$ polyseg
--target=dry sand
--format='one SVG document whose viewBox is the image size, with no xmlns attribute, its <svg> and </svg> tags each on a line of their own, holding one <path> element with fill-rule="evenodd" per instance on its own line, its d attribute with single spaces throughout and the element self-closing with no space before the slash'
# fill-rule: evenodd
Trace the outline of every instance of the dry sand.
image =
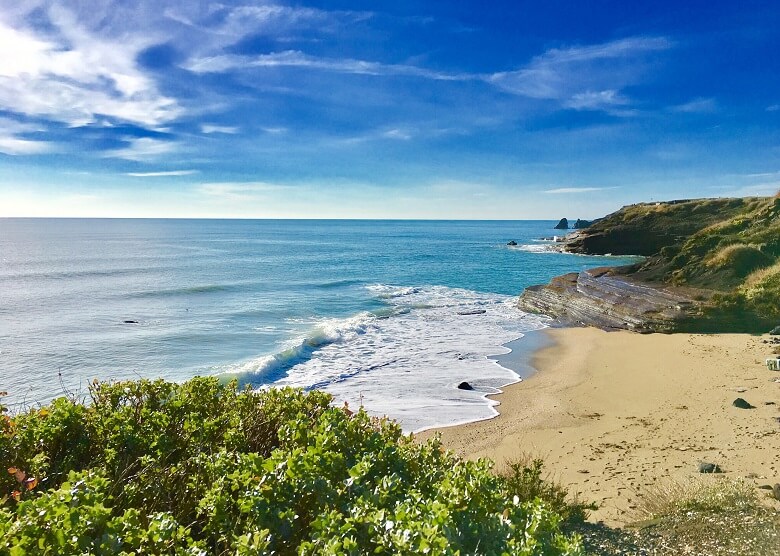
<svg viewBox="0 0 780 556">
<path fill-rule="evenodd" d="M 737 334 L 699 335 L 641 335 L 629 332 L 606 332 L 591 328 L 550 329 L 554 345 L 539 352 L 533 360 L 538 372 L 524 382 L 507 387 L 498 397 L 500 415 L 494 419 L 439 430 L 444 446 L 467 458 L 490 457 L 498 466 L 525 453 L 543 458 L 555 478 L 601 508 L 590 518 L 618 525 L 632 519 L 632 510 L 643 490 L 660 482 L 698 477 L 699 462 L 714 462 L 724 469 L 724 476 L 747 477 L 759 485 L 780 483 L 780 372 L 768 371 L 763 360 L 772 354 L 772 346 L 762 342 L 767 338 Z M 757 407 L 746 410 L 731 406 L 735 398 L 741 397 Z M 430 437 L 431 430 L 417 436 Z"/>
</svg>

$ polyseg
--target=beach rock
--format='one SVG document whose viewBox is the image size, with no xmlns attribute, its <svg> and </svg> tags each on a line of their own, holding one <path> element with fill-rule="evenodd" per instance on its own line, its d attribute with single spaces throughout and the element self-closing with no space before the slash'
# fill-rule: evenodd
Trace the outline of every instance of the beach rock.
<svg viewBox="0 0 780 556">
<path fill-rule="evenodd" d="M 722 469 L 717 464 L 706 462 L 701 462 L 698 467 L 699 473 L 722 473 Z"/>
<path fill-rule="evenodd" d="M 519 298 L 518 305 L 523 311 L 543 314 L 556 318 L 561 324 L 594 326 L 609 329 L 628 329 L 640 332 L 673 332 L 679 323 L 688 320 L 697 303 L 685 294 L 669 288 L 658 288 L 635 282 L 616 275 L 613 268 L 595 268 L 556 277 L 546 286 L 529 286 Z"/>
<path fill-rule="evenodd" d="M 771 335 L 780 335 L 780 325 L 772 329 L 769 333 Z"/>
<path fill-rule="evenodd" d="M 577 219 L 574 225 L 574 229 L 583 229 L 589 227 L 592 223 L 593 222 L 587 220 Z"/>
<path fill-rule="evenodd" d="M 780 483 L 776 483 L 772 488 L 772 492 L 774 497 L 776 500 L 780 500 Z"/>
<path fill-rule="evenodd" d="M 126 324 L 137 324 L 140 322 L 136 320 L 124 320 L 123 323 Z"/>
<path fill-rule="evenodd" d="M 457 388 L 461 390 L 466 390 L 470 391 L 475 389 L 467 382 L 465 381 L 458 384 Z"/>
<path fill-rule="evenodd" d="M 748 402 L 742 398 L 736 398 L 732 403 L 733 406 L 742 409 L 754 409 L 755 407 Z"/>
<path fill-rule="evenodd" d="M 569 224 L 567 218 L 562 218 L 554 228 L 555 229 L 567 229 L 569 228 Z"/>
<path fill-rule="evenodd" d="M 508 246 L 516 246 L 518 245 L 516 241 L 512 240 L 507 243 Z"/>
</svg>

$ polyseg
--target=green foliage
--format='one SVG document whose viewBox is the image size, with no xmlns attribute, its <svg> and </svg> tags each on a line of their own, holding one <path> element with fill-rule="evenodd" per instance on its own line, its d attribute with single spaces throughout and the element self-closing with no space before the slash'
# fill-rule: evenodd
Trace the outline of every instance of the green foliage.
<svg viewBox="0 0 780 556">
<path fill-rule="evenodd" d="M 553 481 L 542 477 L 543 463 L 542 459 L 531 459 L 527 457 L 509 463 L 507 471 L 502 474 L 508 489 L 515 495 L 524 500 L 540 499 L 550 508 L 562 517 L 564 521 L 571 523 L 580 523 L 586 521 L 589 511 L 597 509 L 594 504 L 586 504 L 576 499 L 572 501 L 569 500 L 567 490 L 559 484 Z"/>
<path fill-rule="evenodd" d="M 143 381 L 91 385 L 91 404 L 83 405 L 61 398 L 47 407 L 1 420 L 0 457 L 3 471 L 0 513 L 0 555 L 43 554 L 501 554 L 553 555 L 581 553 L 578 541 L 560 532 L 565 520 L 578 517 L 566 512 L 565 491 L 523 491 L 514 480 L 495 475 L 487 461 L 461 461 L 443 450 L 436 440 L 419 445 L 403 434 L 398 424 L 331 406 L 328 394 L 288 389 L 255 392 L 209 378 L 195 378 L 183 384 Z M 533 471 L 539 484 L 539 464 Z"/>
</svg>

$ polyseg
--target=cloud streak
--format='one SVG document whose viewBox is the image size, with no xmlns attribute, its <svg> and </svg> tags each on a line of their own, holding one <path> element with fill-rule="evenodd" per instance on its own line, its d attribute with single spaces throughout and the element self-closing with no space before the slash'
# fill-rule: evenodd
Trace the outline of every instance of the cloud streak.
<svg viewBox="0 0 780 556">
<path fill-rule="evenodd" d="M 201 173 L 197 170 L 176 170 L 172 171 L 143 172 L 129 172 L 124 175 L 135 177 L 140 177 L 144 178 L 151 177 L 169 177 L 188 176 L 197 174 Z"/>
<path fill-rule="evenodd" d="M 544 190 L 543 193 L 550 194 L 577 194 L 600 191 L 615 189 L 618 189 L 615 187 L 562 187 L 564 188 L 559 188 Z"/>
</svg>

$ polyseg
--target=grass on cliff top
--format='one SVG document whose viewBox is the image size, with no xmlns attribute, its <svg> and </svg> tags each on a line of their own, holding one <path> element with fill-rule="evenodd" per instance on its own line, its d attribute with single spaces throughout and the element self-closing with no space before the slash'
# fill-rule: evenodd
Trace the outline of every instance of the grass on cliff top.
<svg viewBox="0 0 780 556">
<path fill-rule="evenodd" d="M 604 218 L 588 229 L 580 243 L 585 249 L 604 248 L 621 241 L 640 249 L 645 248 L 648 258 L 626 272 L 641 279 L 704 290 L 717 293 L 702 307 L 700 318 L 692 325 L 720 329 L 759 332 L 780 324 L 780 193 L 772 197 L 725 199 L 704 199 L 665 203 L 631 205 Z"/>
<path fill-rule="evenodd" d="M 221 385 L 216 378 L 196 378 L 180 385 L 159 380 L 92 384 L 89 405 L 61 397 L 45 407 L 12 415 L 0 414 L 0 555 L 49 554 L 188 554 L 192 555 L 329 554 L 513 554 L 546 556 L 583 554 L 578 539 L 564 534 L 566 504 L 557 491 L 549 498 L 538 468 L 520 467 L 504 478 L 494 473 L 488 460 L 464 461 L 443 450 L 438 440 L 416 443 L 393 422 L 332 406 L 329 394 L 288 389 L 262 391 L 238 390 L 236 384 Z"/>
</svg>

